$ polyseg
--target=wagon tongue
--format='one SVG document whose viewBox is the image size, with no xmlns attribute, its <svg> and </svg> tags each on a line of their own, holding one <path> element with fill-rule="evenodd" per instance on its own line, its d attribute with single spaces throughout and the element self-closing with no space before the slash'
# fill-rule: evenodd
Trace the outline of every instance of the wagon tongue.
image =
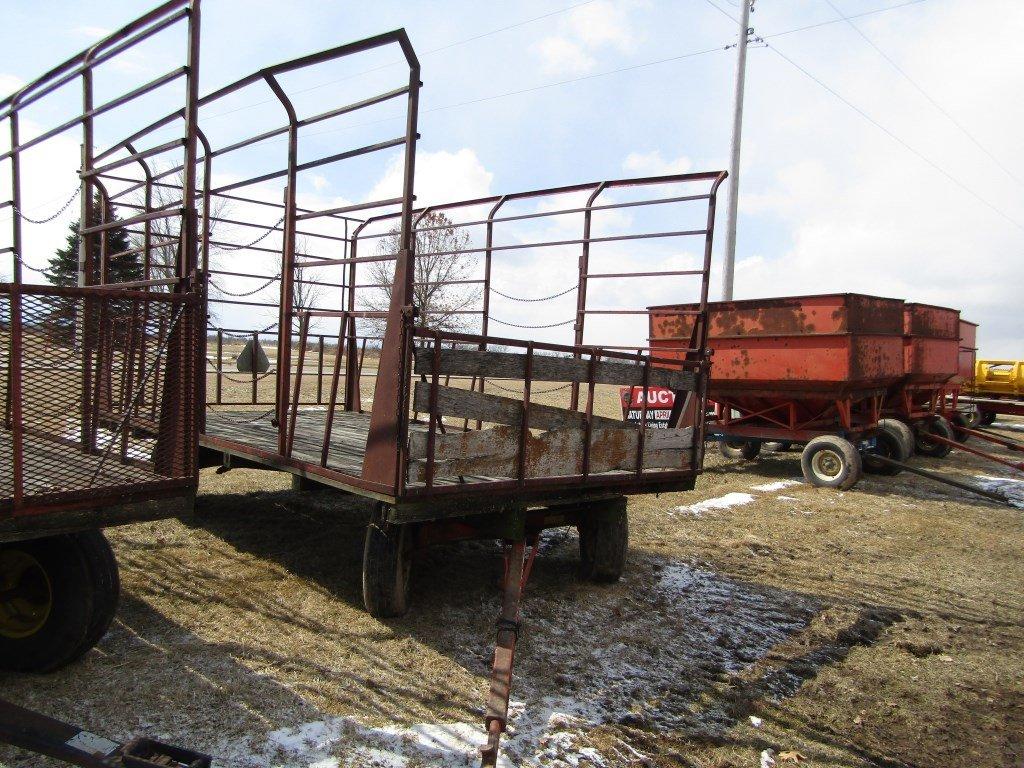
<svg viewBox="0 0 1024 768">
<path fill-rule="evenodd" d="M 481 767 L 486 768 L 496 766 L 499 752 L 501 735 L 506 731 L 515 650 L 520 628 L 520 605 L 523 589 L 529 577 L 538 547 L 538 537 L 534 535 L 529 540 L 530 554 L 526 556 L 527 540 L 525 536 L 505 542 L 505 570 L 501 613 L 497 623 L 497 637 L 485 718 L 488 738 L 487 744 L 481 747 Z"/>
<path fill-rule="evenodd" d="M 210 768 L 212 757 L 187 749 L 165 744 L 146 738 L 138 738 L 125 743 L 120 743 L 89 732 L 75 726 L 0 700 L 0 740 L 20 748 L 51 756 L 61 761 L 86 768 Z"/>
</svg>

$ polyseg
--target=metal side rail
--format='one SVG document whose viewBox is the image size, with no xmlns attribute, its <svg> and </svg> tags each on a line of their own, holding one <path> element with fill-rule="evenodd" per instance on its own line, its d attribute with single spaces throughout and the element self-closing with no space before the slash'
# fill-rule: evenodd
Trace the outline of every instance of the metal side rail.
<svg viewBox="0 0 1024 768">
<path fill-rule="evenodd" d="M 89 732 L 77 726 L 66 723 L 4 701 L 0 699 L 0 741 L 22 749 L 52 757 L 67 763 L 85 768 L 211 768 L 211 757 L 191 750 L 166 744 L 144 737 L 135 738 L 125 743 L 120 743 Z"/>
<path fill-rule="evenodd" d="M 949 478 L 941 474 L 923 469 L 873 453 L 872 460 L 887 465 L 897 467 L 905 471 L 981 496 L 1008 506 L 1012 506 L 1009 499 L 1003 494 L 978 487 Z"/>
</svg>

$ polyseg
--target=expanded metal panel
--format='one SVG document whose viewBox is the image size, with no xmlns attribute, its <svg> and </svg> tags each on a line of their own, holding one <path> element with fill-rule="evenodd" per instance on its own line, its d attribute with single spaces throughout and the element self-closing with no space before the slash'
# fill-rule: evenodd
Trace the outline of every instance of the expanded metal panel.
<svg viewBox="0 0 1024 768">
<path fill-rule="evenodd" d="M 191 480 L 194 469 L 194 438 L 197 428 L 194 377 L 187 375 L 194 367 L 196 299 L 136 292 L 15 286 L 4 286 L 0 299 L 0 336 L 4 390 L 4 422 L 0 437 L 2 461 L 13 470 L 0 477 L 0 495 L 17 509 L 35 505 L 119 497 Z"/>
</svg>

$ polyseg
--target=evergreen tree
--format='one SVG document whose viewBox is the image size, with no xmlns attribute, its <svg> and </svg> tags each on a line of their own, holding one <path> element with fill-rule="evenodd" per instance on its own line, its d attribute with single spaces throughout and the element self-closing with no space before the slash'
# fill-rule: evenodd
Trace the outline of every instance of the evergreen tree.
<svg viewBox="0 0 1024 768">
<path fill-rule="evenodd" d="M 144 266 L 141 262 L 139 253 L 120 255 L 132 248 L 129 232 L 123 227 L 117 226 L 106 230 L 107 283 L 120 283 L 144 279 Z M 58 286 L 73 287 L 78 285 L 78 272 L 80 237 L 79 232 L 79 221 L 70 224 L 65 247 L 58 249 L 50 260 L 46 276 L 50 283 Z M 59 297 L 52 302 L 52 308 L 44 321 L 46 332 L 54 341 L 65 343 L 74 341 L 77 301 L 72 298 Z M 97 233 L 90 238 L 92 274 L 87 277 L 87 285 L 99 284 L 102 266 L 100 258 L 102 233 Z M 100 222 L 101 198 L 97 195 L 90 207 L 88 220 L 91 227 Z M 118 221 L 113 205 L 106 203 L 103 222 Z"/>
<path fill-rule="evenodd" d="M 132 248 L 129 232 L 125 228 L 118 226 L 106 230 L 107 276 L 107 283 L 129 282 L 144 279 L 144 270 L 139 253 L 118 256 Z M 57 250 L 55 254 L 49 261 L 48 279 L 52 284 L 60 286 L 76 286 L 78 282 L 78 266 L 80 239 L 79 222 L 75 221 L 70 225 L 65 247 Z M 91 285 L 99 282 L 102 267 L 100 257 L 102 233 L 97 233 L 89 240 L 94 273 L 88 276 L 87 282 Z M 89 226 L 93 226 L 100 222 L 99 212 L 102 203 L 98 194 L 90 207 Z M 105 206 L 103 221 L 110 222 L 119 220 L 113 207 L 108 201 Z"/>
</svg>

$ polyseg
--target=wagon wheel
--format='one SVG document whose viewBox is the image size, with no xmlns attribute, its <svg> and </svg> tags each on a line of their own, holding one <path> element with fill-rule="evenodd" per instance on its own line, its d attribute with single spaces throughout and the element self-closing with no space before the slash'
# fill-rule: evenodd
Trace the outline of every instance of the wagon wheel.
<svg viewBox="0 0 1024 768">
<path fill-rule="evenodd" d="M 772 453 L 787 453 L 791 448 L 793 444 L 789 441 L 770 441 L 762 443 L 762 449 Z"/>
<path fill-rule="evenodd" d="M 410 526 L 387 521 L 388 505 L 378 504 L 366 531 L 362 569 L 363 597 L 365 609 L 374 617 L 385 618 L 403 615 L 408 609 L 408 593 L 411 564 L 411 543 Z"/>
<path fill-rule="evenodd" d="M 74 661 L 94 646 L 107 630 L 116 611 L 120 586 L 116 563 L 108 543 L 98 530 L 0 545 L 0 668 L 25 672 L 49 672 Z"/>
<path fill-rule="evenodd" d="M 951 451 L 953 447 L 943 442 L 928 439 L 930 434 L 950 440 L 955 440 L 954 430 L 942 416 L 935 416 L 916 425 L 915 449 L 919 454 L 935 458 L 945 458 Z"/>
<path fill-rule="evenodd" d="M 846 490 L 853 486 L 862 476 L 863 469 L 860 455 L 852 443 L 840 437 L 831 435 L 824 435 L 814 438 L 808 442 L 801 455 L 801 466 L 805 479 L 814 486 L 835 488 Z"/>
<path fill-rule="evenodd" d="M 752 460 L 756 458 L 760 452 L 761 448 L 761 442 L 757 440 L 744 439 L 740 438 L 723 438 L 719 443 L 720 451 L 725 458 L 734 459 Z"/>
<path fill-rule="evenodd" d="M 952 415 L 951 422 L 954 427 L 953 431 L 955 439 L 960 443 L 966 443 L 970 436 L 956 427 L 968 429 L 972 429 L 978 425 L 980 418 L 975 410 L 969 413 L 957 412 Z"/>
<path fill-rule="evenodd" d="M 612 583 L 618 581 L 623 573 L 628 549 L 628 520 L 625 497 L 620 497 L 613 500 L 596 503 L 592 509 L 582 512 L 583 517 L 578 525 L 581 562 L 581 576 L 586 580 L 603 583 Z"/>
<path fill-rule="evenodd" d="M 998 415 L 997 412 L 979 409 L 980 415 L 980 423 L 985 426 L 989 426 L 994 423 Z"/>
<path fill-rule="evenodd" d="M 876 460 L 875 455 L 900 462 L 906 461 L 909 457 L 908 446 L 901 431 L 895 424 L 903 424 L 895 420 L 884 419 L 879 422 L 879 427 L 875 439 L 875 447 L 862 455 L 862 461 L 865 472 L 878 475 L 895 476 L 901 472 L 902 468 Z"/>
<path fill-rule="evenodd" d="M 914 432 L 908 424 L 898 419 L 892 418 L 883 419 L 878 422 L 880 426 L 885 425 L 890 429 L 895 430 L 899 435 L 904 446 L 906 459 L 912 457 L 915 451 L 915 436 Z"/>
</svg>

